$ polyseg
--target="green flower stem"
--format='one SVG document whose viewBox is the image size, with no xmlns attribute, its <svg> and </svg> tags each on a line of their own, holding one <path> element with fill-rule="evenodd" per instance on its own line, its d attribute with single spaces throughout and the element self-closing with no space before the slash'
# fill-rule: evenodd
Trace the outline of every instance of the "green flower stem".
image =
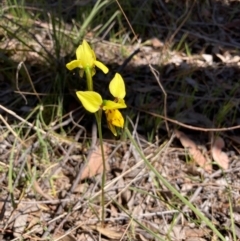
<svg viewBox="0 0 240 241">
<path fill-rule="evenodd" d="M 92 74 L 91 68 L 85 68 L 84 70 L 86 75 L 87 81 L 87 88 L 89 91 L 93 91 L 93 87 Z"/>
<path fill-rule="evenodd" d="M 102 180 L 101 187 L 101 196 L 102 214 L 101 216 L 102 226 L 104 226 L 105 220 L 105 201 L 104 188 L 106 180 L 106 165 L 104 153 L 103 140 L 102 131 L 101 120 L 101 116 L 102 112 L 100 109 L 96 114 L 95 112 L 96 121 L 97 119 L 98 131 L 99 137 L 101 149 L 102 158 L 103 166 Z"/>
<path fill-rule="evenodd" d="M 102 214 L 101 216 L 102 226 L 104 226 L 105 220 L 105 206 L 104 208 L 105 203 L 104 188 L 106 180 L 106 165 L 104 153 L 103 140 L 102 131 L 101 120 L 102 112 L 100 109 L 95 115 L 97 123 L 98 129 L 98 133 L 100 142 L 102 158 L 103 166 L 102 180 L 101 187 L 101 196 Z M 87 81 L 87 88 L 89 91 L 93 91 L 93 87 L 92 74 L 91 68 L 87 68 L 84 70 L 86 75 Z"/>
</svg>

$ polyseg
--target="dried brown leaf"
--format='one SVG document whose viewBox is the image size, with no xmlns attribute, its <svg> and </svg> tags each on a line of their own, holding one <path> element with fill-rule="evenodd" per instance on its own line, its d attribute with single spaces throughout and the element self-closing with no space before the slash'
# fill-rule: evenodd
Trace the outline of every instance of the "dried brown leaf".
<svg viewBox="0 0 240 241">
<path fill-rule="evenodd" d="M 225 170 L 229 168 L 229 162 L 230 162 L 228 157 L 226 153 L 222 151 L 222 148 L 224 148 L 225 144 L 223 139 L 221 137 L 217 137 L 214 142 L 211 149 L 213 159 L 218 163 L 220 167 L 221 167 Z"/>
<path fill-rule="evenodd" d="M 200 238 L 206 236 L 204 235 L 209 235 L 209 230 L 206 228 L 199 229 L 197 228 L 184 227 L 185 231 L 186 237 L 191 238 Z"/>
<path fill-rule="evenodd" d="M 60 233 L 59 233 L 55 235 L 54 236 L 54 240 L 61 241 L 76 241 L 76 238 L 73 236 L 69 234 L 66 234 L 66 235 L 62 232 Z"/>
<path fill-rule="evenodd" d="M 177 130 L 175 130 L 175 134 L 176 136 L 180 141 L 184 148 L 195 149 L 197 149 L 197 147 L 195 143 L 187 137 L 184 133 Z"/>
<path fill-rule="evenodd" d="M 97 150 L 93 151 L 88 162 L 85 166 L 82 173 L 81 180 L 83 180 L 87 178 L 90 178 L 98 174 L 102 173 L 103 169 L 103 164 L 102 160 L 101 147 L 99 146 L 98 145 Z M 108 158 L 108 149 L 107 145 L 104 144 L 104 152 L 105 162 Z M 106 161 L 106 169 L 109 170 L 110 168 L 108 163 Z"/>
<path fill-rule="evenodd" d="M 204 229 L 191 228 L 187 226 L 177 225 L 176 225 L 173 227 L 167 224 L 168 225 L 161 225 L 160 228 L 161 231 L 159 232 L 163 235 L 170 235 L 168 236 L 172 239 L 170 240 L 186 240 L 191 238 L 199 238 L 203 237 L 207 234 L 209 234 L 208 230 Z M 198 239 L 194 239 L 196 240 Z M 201 240 L 200 238 L 199 240 Z"/>
<path fill-rule="evenodd" d="M 157 38 L 155 38 L 155 37 L 151 39 L 152 45 L 154 48 L 160 48 L 164 46 L 164 43 Z"/>
<path fill-rule="evenodd" d="M 16 217 L 14 221 L 13 228 L 13 233 L 14 237 L 19 238 L 17 237 L 22 237 L 23 234 L 25 229 L 26 229 L 29 215 L 33 212 L 38 211 L 38 209 L 37 205 L 31 204 L 20 203 L 15 211 L 15 215 Z"/>
<path fill-rule="evenodd" d="M 34 181 L 33 184 L 33 186 L 36 192 L 42 196 L 47 200 L 48 200 L 52 201 L 53 199 L 51 196 L 44 192 L 37 181 Z"/>
<path fill-rule="evenodd" d="M 101 234 L 111 239 L 112 240 L 113 238 L 113 240 L 117 239 L 118 240 L 122 237 L 123 233 L 117 230 L 116 230 L 112 227 L 102 227 L 101 225 L 97 225 L 95 226 L 91 226 L 93 230 L 95 230 L 99 232 Z"/>
<path fill-rule="evenodd" d="M 14 237 L 22 237 L 22 235 L 26 227 L 27 223 L 27 219 L 29 214 L 25 213 L 26 214 L 19 215 L 15 220 L 14 224 L 13 228 L 14 226 L 14 231 L 13 233 Z"/>
<path fill-rule="evenodd" d="M 212 172 L 212 166 L 208 162 L 201 152 L 197 147 L 197 145 L 182 132 L 175 130 L 175 134 L 176 136 L 180 141 L 184 148 L 187 148 L 190 156 L 193 158 L 196 163 L 206 171 L 210 173 Z"/>
</svg>

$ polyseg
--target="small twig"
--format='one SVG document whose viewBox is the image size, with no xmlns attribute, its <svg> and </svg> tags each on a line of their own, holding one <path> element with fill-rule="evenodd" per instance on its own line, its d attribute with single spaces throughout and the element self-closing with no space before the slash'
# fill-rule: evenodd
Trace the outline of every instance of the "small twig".
<svg viewBox="0 0 240 241">
<path fill-rule="evenodd" d="M 19 139 L 19 137 L 12 128 L 3 117 L 0 113 L 0 120 L 2 120 L 2 121 L 8 129 L 13 135 L 21 144 L 25 146 L 25 145 L 21 139 L 20 137 Z"/>
<path fill-rule="evenodd" d="M 150 69 L 154 76 L 162 91 L 164 95 L 164 115 L 166 119 L 167 117 L 167 94 L 160 81 L 160 77 L 159 72 L 155 69 L 153 68 L 151 64 L 149 64 Z M 169 127 L 167 121 L 165 121 L 166 131 L 167 129 L 168 135 L 169 137 L 170 135 Z"/>
<path fill-rule="evenodd" d="M 76 199 L 74 198 L 65 198 L 63 199 L 55 199 L 47 200 L 35 201 L 37 200 L 29 201 L 15 200 L 15 204 L 16 202 L 17 204 L 21 202 L 23 204 L 49 204 L 54 205 L 59 204 L 65 202 L 69 203 L 70 202 L 74 201 Z"/>
<path fill-rule="evenodd" d="M 238 129 L 240 129 L 240 125 L 232 126 L 233 127 L 217 128 L 206 128 L 198 127 L 190 125 L 188 125 L 178 121 L 162 115 L 142 109 L 134 107 L 132 107 L 132 108 L 140 111 L 151 115 L 157 117 L 162 118 L 170 122 L 186 128 L 188 129 L 195 130 L 199 131 L 208 132 L 228 131 Z"/>
<path fill-rule="evenodd" d="M 19 92 L 19 93 L 25 101 L 25 104 L 27 104 L 27 100 L 26 98 L 19 88 L 18 81 L 19 83 L 19 74 L 20 70 L 22 67 L 22 65 L 27 75 L 28 80 L 31 86 L 35 96 L 36 96 L 39 102 L 41 103 L 41 100 L 38 93 L 37 92 L 35 88 L 29 73 L 24 63 L 24 62 L 21 61 L 18 65 L 16 73 L 16 87 Z"/>
<path fill-rule="evenodd" d="M 116 2 L 123 15 L 129 26 L 133 34 L 135 39 L 137 40 L 138 38 L 129 20 L 121 6 L 121 5 L 118 0 L 116 0 Z"/>
</svg>

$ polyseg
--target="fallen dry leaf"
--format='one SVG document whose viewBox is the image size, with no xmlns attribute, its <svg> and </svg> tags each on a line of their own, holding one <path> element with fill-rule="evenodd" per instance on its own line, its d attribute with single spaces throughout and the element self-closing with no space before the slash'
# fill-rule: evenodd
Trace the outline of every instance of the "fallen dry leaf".
<svg viewBox="0 0 240 241">
<path fill-rule="evenodd" d="M 212 167 L 210 163 L 208 163 L 208 162 L 201 152 L 197 147 L 197 145 L 182 132 L 175 130 L 175 134 L 176 136 L 180 141 L 184 148 L 185 148 L 188 150 L 189 154 L 199 166 L 203 168 L 203 169 L 209 173 L 213 172 L 212 171 Z"/>
<path fill-rule="evenodd" d="M 113 227 L 101 227 L 101 225 L 97 225 L 95 226 L 91 226 L 93 230 L 96 230 L 101 234 L 111 239 L 111 240 L 115 240 L 116 239 L 118 240 L 122 237 L 123 233 L 124 232 L 117 231 L 119 230 L 115 230 Z"/>
<path fill-rule="evenodd" d="M 186 239 L 190 240 L 191 237 L 192 239 L 193 240 L 194 240 L 193 238 L 199 238 L 203 237 L 207 234 L 209 234 L 208 230 L 206 229 L 191 228 L 187 226 L 177 225 L 176 225 L 173 227 L 167 224 L 163 224 L 165 225 L 160 225 L 159 229 L 161 234 L 164 235 L 168 235 L 171 241 L 172 240 L 186 240 Z M 196 240 L 198 239 L 194 239 Z M 199 240 L 201 240 L 200 238 Z"/>
<path fill-rule="evenodd" d="M 55 235 L 54 236 L 54 241 L 76 241 L 76 238 L 73 236 L 69 234 L 65 235 L 64 232 L 60 232 L 62 233 L 59 233 Z"/>
<path fill-rule="evenodd" d="M 96 150 L 93 151 L 88 162 L 86 163 L 81 176 L 81 180 L 83 180 L 87 178 L 90 178 L 98 174 L 102 173 L 103 169 L 103 165 L 102 158 L 101 149 L 100 145 L 99 145 Z M 108 170 L 110 169 L 109 165 L 107 161 L 108 157 L 108 147 L 105 143 L 104 146 L 104 153 L 106 164 L 106 169 Z"/>
<path fill-rule="evenodd" d="M 157 38 L 155 38 L 155 37 L 151 39 L 152 45 L 154 48 L 160 48 L 164 46 L 164 43 Z"/>
<path fill-rule="evenodd" d="M 225 145 L 224 141 L 221 137 L 217 137 L 214 142 L 211 149 L 213 159 L 217 162 L 219 166 L 226 170 L 229 168 L 229 162 L 230 162 L 228 157 L 226 153 L 222 151 L 222 147 L 223 149 Z"/>
<path fill-rule="evenodd" d="M 36 204 L 30 204 L 20 203 L 15 211 L 14 217 L 15 216 L 17 217 L 12 219 L 14 219 L 13 228 L 13 236 L 17 238 L 22 237 L 23 234 L 25 229 L 26 229 L 29 215 L 30 215 L 34 212 L 38 211 L 38 208 Z"/>
<path fill-rule="evenodd" d="M 27 223 L 28 215 L 30 214 L 25 213 L 20 215 L 15 219 L 14 226 L 13 225 L 14 229 L 13 234 L 15 238 L 22 237 L 24 231 L 26 227 Z"/>
</svg>

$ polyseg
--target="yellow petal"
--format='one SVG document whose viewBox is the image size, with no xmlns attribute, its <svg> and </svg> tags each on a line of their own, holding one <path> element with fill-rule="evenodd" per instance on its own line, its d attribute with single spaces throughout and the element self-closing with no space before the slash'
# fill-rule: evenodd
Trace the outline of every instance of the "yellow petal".
<svg viewBox="0 0 240 241">
<path fill-rule="evenodd" d="M 109 110 L 105 111 L 107 120 L 107 122 L 114 126 L 121 127 L 121 129 L 124 125 L 124 120 L 120 111 L 116 109 L 114 110 Z"/>
<path fill-rule="evenodd" d="M 83 45 L 82 43 L 83 49 L 83 56 L 81 56 L 81 58 L 83 62 L 83 66 L 86 67 L 90 67 L 90 68 L 94 67 L 95 55 L 93 51 L 87 42 L 88 41 L 83 40 Z"/>
<path fill-rule="evenodd" d="M 80 45 L 79 46 L 76 51 L 76 58 L 81 62 L 82 68 L 88 68 L 86 67 L 93 68 L 94 66 L 94 62 L 96 58 L 94 53 L 90 46 L 89 45 L 86 40 L 83 40 L 83 43 Z"/>
<path fill-rule="evenodd" d="M 128 107 L 125 105 L 127 104 L 120 102 L 122 103 L 118 103 L 110 100 L 106 100 L 104 101 L 103 110 L 107 110 L 120 109 Z"/>
<path fill-rule="evenodd" d="M 109 89 L 111 94 L 116 98 L 122 99 L 124 98 L 126 94 L 124 81 L 123 80 L 120 74 L 116 73 L 114 77 L 111 81 L 109 85 Z"/>
<path fill-rule="evenodd" d="M 90 54 L 91 56 L 92 54 L 92 50 L 90 46 L 87 42 L 88 41 L 84 40 L 83 41 L 81 45 L 80 44 L 76 51 L 76 54 L 77 60 L 83 59 L 83 55 L 86 53 Z"/>
<path fill-rule="evenodd" d="M 121 113 L 119 112 L 121 111 L 115 110 L 107 110 L 105 111 L 108 127 L 115 136 L 117 136 L 117 134 L 115 126 L 120 127 L 122 128 L 124 125 L 124 120 Z"/>
<path fill-rule="evenodd" d="M 90 111 L 89 112 L 93 113 L 97 112 L 100 108 L 102 104 L 102 97 L 97 92 L 91 91 L 77 91 L 76 94 L 79 99 L 86 110 Z"/>
<path fill-rule="evenodd" d="M 67 64 L 66 63 L 66 67 L 70 70 L 74 70 L 73 69 L 78 67 L 81 68 L 82 68 L 81 62 L 78 60 L 74 60 L 72 61 Z"/>
<path fill-rule="evenodd" d="M 112 124 L 115 126 L 123 128 L 124 124 L 124 119 L 120 111 L 116 110 L 115 111 L 114 116 L 112 120 Z"/>
<path fill-rule="evenodd" d="M 102 70 L 105 74 L 108 73 L 109 69 L 101 62 L 100 61 L 96 61 L 94 62 L 97 67 Z"/>
</svg>

